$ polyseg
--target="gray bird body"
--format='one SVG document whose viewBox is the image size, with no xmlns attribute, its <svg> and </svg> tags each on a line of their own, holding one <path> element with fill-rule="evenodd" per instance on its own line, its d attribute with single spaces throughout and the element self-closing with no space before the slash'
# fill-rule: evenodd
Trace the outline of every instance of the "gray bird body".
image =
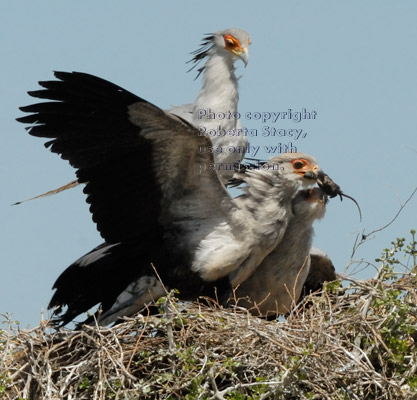
<svg viewBox="0 0 417 400">
<path fill-rule="evenodd" d="M 247 186 L 242 189 L 245 193 L 234 199 L 235 206 L 227 211 L 232 222 L 217 221 L 216 226 L 211 226 L 209 220 L 204 221 L 207 225 L 202 228 L 201 223 L 198 219 L 184 218 L 182 231 L 189 233 L 181 240 L 173 237 L 173 246 L 195 254 L 192 269 L 208 281 L 215 281 L 227 275 L 231 287 L 242 284 L 254 273 L 267 255 L 276 248 L 288 230 L 287 226 L 293 217 L 294 199 L 301 186 L 312 185 L 311 181 L 300 181 L 290 173 L 289 161 L 301 158 L 308 159 L 314 164 L 314 159 L 301 153 L 289 153 L 271 159 L 267 169 L 247 171 L 239 177 Z M 100 317 L 99 323 L 104 325 L 114 322 L 121 316 L 129 316 L 141 310 L 144 306 L 165 294 L 165 289 L 157 279 L 148 276 L 140 277 L 125 288 L 108 311 Z M 170 209 L 177 215 L 190 215 L 189 201 Z M 201 201 L 197 211 L 193 212 L 194 217 L 201 212 L 205 202 Z M 207 212 L 213 218 L 212 209 Z M 208 259 L 213 261 L 208 267 Z M 225 294 L 217 293 L 221 297 Z"/>
<path fill-rule="evenodd" d="M 216 168 L 224 184 L 234 175 L 234 165 L 242 161 L 246 151 L 248 141 L 242 130 L 239 117 L 237 118 L 239 96 L 238 91 L 238 79 L 235 74 L 234 62 L 240 59 L 247 65 L 248 59 L 248 46 L 250 42 L 248 33 L 238 28 L 231 28 L 214 33 L 206 38 L 201 51 L 193 52 L 197 55 L 192 61 L 198 62 L 205 58 L 207 59 L 203 67 L 198 70 L 202 75 L 202 87 L 194 103 L 170 108 L 168 112 L 178 115 L 198 128 L 202 134 L 207 134 L 210 138 L 214 148 L 213 152 Z M 228 41 L 235 41 L 232 47 L 227 45 Z"/>
<path fill-rule="evenodd" d="M 319 188 L 307 190 L 300 190 L 292 200 L 292 209 L 293 215 L 289 222 L 284 235 L 279 243 L 263 260 L 250 277 L 243 282 L 235 289 L 234 297 L 238 300 L 238 304 L 247 308 L 255 315 L 269 316 L 288 313 L 295 304 L 300 296 L 302 288 L 310 270 L 310 251 L 314 234 L 313 225 L 314 220 L 324 217 L 326 197 Z"/>
<path fill-rule="evenodd" d="M 67 268 L 53 285 L 56 291 L 50 303 L 60 313 L 66 305 L 68 309 L 58 319 L 64 324 L 99 303 L 104 313 L 111 309 L 120 295 L 133 283 L 155 276 L 151 264 L 155 266 L 167 288 L 178 288 L 183 299 L 193 299 L 201 295 L 213 295 L 215 287 L 225 294 L 231 283 L 239 284 L 249 277 L 266 256 L 278 245 L 283 236 L 291 216 L 291 202 L 299 187 L 314 184 L 315 180 L 304 176 L 316 175 L 320 170 L 314 158 L 301 153 L 288 153 L 273 158 L 262 169 L 249 171 L 240 178 L 248 185 L 243 195 L 236 200 L 231 197 L 222 183 L 215 168 L 209 168 L 214 163 L 213 154 L 199 151 L 202 146 L 210 146 L 210 138 L 185 121 L 164 111 L 135 95 L 105 80 L 83 73 L 55 72 L 57 80 L 40 82 L 43 89 L 29 93 L 33 96 L 47 101 L 20 108 L 29 115 L 17 119 L 21 122 L 32 124 L 29 128 L 30 135 L 51 139 L 46 145 L 77 169 L 77 178 L 83 183 L 94 222 L 105 242 Z"/>
<path fill-rule="evenodd" d="M 190 220 L 186 221 L 190 235 L 188 240 L 177 242 L 177 246 L 187 245 L 189 252 L 196 248 L 194 266 L 206 264 L 208 259 L 214 256 L 218 262 L 217 267 L 212 266 L 208 269 L 209 273 L 203 279 L 212 280 L 218 279 L 227 275 L 232 288 L 242 283 L 245 288 L 257 283 L 258 278 L 252 279 L 251 274 L 255 274 L 259 279 L 258 283 L 262 285 L 262 273 L 258 273 L 259 264 L 264 265 L 269 252 L 290 251 L 294 252 L 299 244 L 294 242 L 295 229 L 291 230 L 294 207 L 299 220 L 303 218 L 313 219 L 311 209 L 315 209 L 316 218 L 319 211 L 315 205 L 300 205 L 299 194 L 300 185 L 311 185 L 312 182 L 285 178 L 290 170 L 287 163 L 298 158 L 307 158 L 314 164 L 314 159 L 299 153 L 281 155 L 270 160 L 269 164 L 261 170 L 252 170 L 236 176 L 248 185 L 242 189 L 244 193 L 235 199 L 236 208 L 239 212 L 234 225 L 221 223 L 217 230 L 212 228 L 206 237 L 196 247 L 194 241 L 200 239 L 196 230 Z M 119 317 L 131 315 L 141 310 L 146 305 L 165 294 L 165 289 L 159 281 L 150 277 L 140 277 L 123 291 L 109 310 L 100 317 L 99 323 L 105 325 L 116 321 Z M 307 254 L 311 245 L 312 231 L 309 239 L 299 251 Z M 296 265 L 300 257 L 298 252 L 289 255 Z M 282 276 L 283 280 L 293 279 L 291 274 Z M 243 242 L 232 242 L 237 234 Z M 287 244 L 281 247 L 278 243 L 287 238 Z M 223 293 L 218 293 L 219 296 L 227 300 Z M 263 269 L 269 270 L 267 262 Z M 275 259 L 271 257 L 270 264 Z M 252 283 L 247 285 L 247 280 Z"/>
</svg>

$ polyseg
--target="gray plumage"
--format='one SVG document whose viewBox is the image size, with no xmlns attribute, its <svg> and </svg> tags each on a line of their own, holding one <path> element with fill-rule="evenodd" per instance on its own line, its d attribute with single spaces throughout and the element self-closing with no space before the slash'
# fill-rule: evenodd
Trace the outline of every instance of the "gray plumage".
<svg viewBox="0 0 417 400">
<path fill-rule="evenodd" d="M 282 239 L 276 247 L 262 261 L 251 276 L 237 287 L 233 296 L 238 300 L 238 304 L 247 308 L 255 315 L 268 316 L 288 313 L 295 304 L 300 296 L 302 288 L 310 270 L 310 251 L 314 234 L 313 225 L 314 221 L 323 217 L 325 213 L 326 195 L 318 188 L 302 190 L 292 199 L 292 216 Z"/>
<path fill-rule="evenodd" d="M 311 246 L 312 232 L 311 222 L 322 213 L 322 192 L 318 189 L 299 192 L 300 185 L 312 185 L 311 181 L 301 181 L 291 173 L 295 162 L 303 163 L 302 169 L 310 169 L 315 163 L 315 159 L 300 153 L 288 153 L 274 158 L 260 170 L 249 170 L 236 176 L 248 185 L 242 188 L 244 194 L 234 199 L 239 211 L 239 221 L 235 229 L 229 224 L 219 223 L 220 230 L 210 232 L 206 238 L 196 246 L 192 241 L 200 239 L 192 221 L 187 220 L 187 225 L 191 223 L 191 228 L 186 228 L 192 234 L 183 240 L 177 242 L 177 246 L 191 246 L 190 250 L 197 248 L 194 265 L 204 265 L 210 257 L 215 256 L 219 264 L 205 269 L 210 272 L 204 276 L 204 280 L 216 280 L 227 275 L 232 287 L 241 284 L 243 288 L 249 288 L 258 281 L 263 284 L 263 272 L 258 272 L 260 263 L 266 269 L 278 254 L 282 256 L 282 251 L 291 265 L 297 264 L 301 254 L 308 253 Z M 132 315 L 157 298 L 165 293 L 161 283 L 154 280 L 149 284 L 149 277 L 140 277 L 123 291 L 112 306 L 100 319 L 100 325 L 115 322 L 119 317 Z M 296 228 L 304 220 L 310 229 L 302 229 L 306 237 L 305 243 L 295 243 Z M 282 275 L 282 279 L 290 286 L 293 275 Z M 236 234 L 246 242 L 236 243 Z M 275 256 L 263 258 L 272 250 Z M 224 300 L 228 298 L 222 293 L 218 293 Z M 300 281 L 304 282 L 305 276 L 301 276 Z M 285 240 L 285 245 L 277 244 Z M 291 223 L 296 217 L 298 222 Z M 299 287 L 295 290 L 299 293 Z"/>
<path fill-rule="evenodd" d="M 248 141 L 242 130 L 240 119 L 236 117 L 238 109 L 238 79 L 235 74 L 235 61 L 242 60 L 246 66 L 248 62 L 248 46 L 250 42 L 248 33 L 238 28 L 230 28 L 210 34 L 204 39 L 202 49 L 195 52 L 192 61 L 197 63 L 206 58 L 204 66 L 199 69 L 199 75 L 202 74 L 202 87 L 194 103 L 173 107 L 168 111 L 181 117 L 199 128 L 200 132 L 208 135 L 212 139 L 214 159 L 219 176 L 224 184 L 233 176 L 235 165 L 241 162 L 245 154 Z M 227 118 L 220 118 L 224 114 Z"/>
<path fill-rule="evenodd" d="M 49 305 L 61 312 L 65 305 L 69 308 L 60 319 L 64 324 L 96 304 L 102 304 L 104 314 L 128 286 L 144 277 L 154 276 L 149 264 L 154 264 L 164 283 L 170 288 L 178 288 L 185 299 L 214 294 L 212 289 L 243 283 L 262 261 L 281 241 L 292 214 L 292 201 L 300 186 L 313 185 L 320 170 L 315 159 L 302 153 L 287 153 L 273 158 L 259 170 L 250 170 L 239 174 L 239 178 L 247 185 L 242 195 L 235 200 L 231 197 L 222 183 L 215 168 L 213 154 L 199 150 L 211 145 L 210 138 L 182 119 L 164 111 L 135 95 L 107 81 L 88 74 L 56 72 L 57 80 L 41 82 L 42 90 L 30 92 L 31 96 L 45 100 L 43 102 L 20 108 L 29 115 L 17 119 L 30 124 L 29 133 L 34 136 L 50 138 L 46 145 L 77 169 L 77 178 L 83 183 L 94 221 L 105 242 L 65 270 L 54 285 L 56 291 Z"/>
</svg>

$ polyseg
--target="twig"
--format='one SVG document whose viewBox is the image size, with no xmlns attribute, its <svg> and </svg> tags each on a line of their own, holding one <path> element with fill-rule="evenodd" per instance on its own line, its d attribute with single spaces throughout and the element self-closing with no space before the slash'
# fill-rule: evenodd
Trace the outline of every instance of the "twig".
<svg viewBox="0 0 417 400">
<path fill-rule="evenodd" d="M 352 251 L 351 258 L 353 258 L 357 250 L 361 245 L 367 241 L 370 236 L 383 230 L 390 226 L 398 217 L 409 201 L 410 201 L 417 191 L 417 186 L 412 192 L 410 196 L 407 199 L 404 204 L 402 204 L 397 212 L 393 218 L 386 224 L 382 227 L 374 230 L 367 234 L 365 234 L 365 230 L 363 230 L 362 234 L 358 234 L 355 240 L 355 242 Z"/>
</svg>

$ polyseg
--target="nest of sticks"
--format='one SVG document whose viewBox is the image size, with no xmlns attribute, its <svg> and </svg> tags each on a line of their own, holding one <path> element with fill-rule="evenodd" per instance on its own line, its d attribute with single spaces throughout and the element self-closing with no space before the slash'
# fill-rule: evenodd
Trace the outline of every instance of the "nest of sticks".
<svg viewBox="0 0 417 400">
<path fill-rule="evenodd" d="M 394 276 L 385 265 L 372 280 L 362 281 L 349 279 L 342 289 L 339 282 L 330 283 L 321 293 L 305 297 L 287 317 L 272 321 L 256 318 L 243 309 L 223 309 L 213 302 L 181 304 L 172 292 L 158 302 L 159 314 L 130 317 L 113 327 L 86 326 L 78 331 L 63 329 L 56 331 L 45 321 L 32 330 L 19 330 L 13 321 L 5 317 L 6 328 L 0 332 L 0 398 L 5 399 L 171 399 L 178 398 L 197 399 L 417 399 L 417 280 L 414 271 Z"/>
</svg>

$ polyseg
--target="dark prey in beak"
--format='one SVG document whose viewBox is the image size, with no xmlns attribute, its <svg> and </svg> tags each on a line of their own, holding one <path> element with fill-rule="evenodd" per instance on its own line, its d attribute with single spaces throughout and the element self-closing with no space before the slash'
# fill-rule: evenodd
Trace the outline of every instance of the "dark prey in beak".
<svg viewBox="0 0 417 400">
<path fill-rule="evenodd" d="M 362 215 L 360 207 L 357 201 L 352 197 L 342 192 L 340 186 L 335 183 L 328 175 L 321 172 L 317 173 L 313 172 L 308 172 L 303 176 L 308 179 L 316 179 L 318 186 L 331 198 L 335 198 L 338 194 L 342 202 L 344 196 L 345 197 L 350 199 L 354 202 L 358 209 L 360 218 L 360 221 L 362 221 Z"/>
</svg>

